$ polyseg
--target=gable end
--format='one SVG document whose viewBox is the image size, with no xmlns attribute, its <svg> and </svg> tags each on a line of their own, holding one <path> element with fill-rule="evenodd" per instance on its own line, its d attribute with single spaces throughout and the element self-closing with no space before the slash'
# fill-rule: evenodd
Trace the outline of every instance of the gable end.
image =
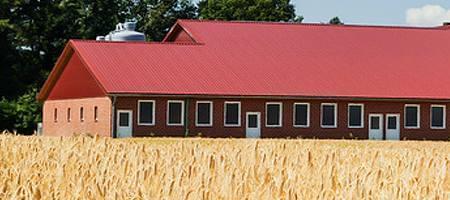
<svg viewBox="0 0 450 200">
<path fill-rule="evenodd" d="M 197 42 L 191 34 L 187 31 L 177 22 L 166 35 L 162 42 L 184 43 L 197 43 Z"/>
<path fill-rule="evenodd" d="M 75 51 L 69 42 L 58 61 L 41 90 L 37 98 L 39 101 L 63 99 L 71 99 L 93 97 L 101 97 L 106 95 L 105 90 L 101 86 L 82 60 L 82 58 Z"/>
</svg>

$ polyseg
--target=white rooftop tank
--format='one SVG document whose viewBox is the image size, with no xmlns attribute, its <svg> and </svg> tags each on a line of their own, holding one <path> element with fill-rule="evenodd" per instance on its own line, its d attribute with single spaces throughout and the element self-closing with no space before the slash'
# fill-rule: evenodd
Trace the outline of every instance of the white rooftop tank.
<svg viewBox="0 0 450 200">
<path fill-rule="evenodd" d="M 105 36 L 97 36 L 96 40 L 105 41 L 145 41 L 145 37 L 144 33 L 138 32 L 135 31 L 136 26 L 136 22 L 126 22 L 124 23 L 120 23 L 116 25 L 116 29 Z"/>
</svg>

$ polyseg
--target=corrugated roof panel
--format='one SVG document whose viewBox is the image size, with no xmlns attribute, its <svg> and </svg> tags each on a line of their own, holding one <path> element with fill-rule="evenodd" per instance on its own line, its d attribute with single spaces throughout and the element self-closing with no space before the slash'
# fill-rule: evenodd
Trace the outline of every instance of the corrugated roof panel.
<svg viewBox="0 0 450 200">
<path fill-rule="evenodd" d="M 188 94 L 237 95 L 328 96 L 382 98 L 423 98 L 450 99 L 450 32 L 442 29 L 418 28 L 306 25 L 297 25 L 277 23 L 253 23 L 198 21 L 181 21 L 177 22 L 191 33 L 200 44 L 175 44 L 72 41 L 76 49 L 105 88 L 110 93 Z"/>
</svg>

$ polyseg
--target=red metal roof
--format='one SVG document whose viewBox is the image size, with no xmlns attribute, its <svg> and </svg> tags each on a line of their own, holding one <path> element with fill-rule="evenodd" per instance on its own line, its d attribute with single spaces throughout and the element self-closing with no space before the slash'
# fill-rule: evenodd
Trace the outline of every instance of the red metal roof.
<svg viewBox="0 0 450 200">
<path fill-rule="evenodd" d="M 176 22 L 199 44 L 140 43 L 81 41 L 71 41 L 70 44 L 79 55 L 107 93 L 189 95 L 258 96 L 293 96 L 318 97 L 429 99 L 450 99 L 450 31 L 440 28 L 419 28 L 363 26 L 344 26 L 279 23 L 227 22 L 180 20 Z"/>
</svg>

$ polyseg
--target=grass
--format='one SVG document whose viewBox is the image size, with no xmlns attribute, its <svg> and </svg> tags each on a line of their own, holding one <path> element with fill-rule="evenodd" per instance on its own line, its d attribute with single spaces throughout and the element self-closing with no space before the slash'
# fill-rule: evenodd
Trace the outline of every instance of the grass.
<svg viewBox="0 0 450 200">
<path fill-rule="evenodd" d="M 117 139 L 80 137 L 58 138 L 0 135 L 0 199 L 125 199 L 324 199 L 336 198 L 341 199 L 450 199 L 450 142 L 407 141 L 395 142 L 313 140 L 286 140 L 280 139 L 258 140 L 232 139 L 205 139 L 149 138 Z"/>
</svg>

